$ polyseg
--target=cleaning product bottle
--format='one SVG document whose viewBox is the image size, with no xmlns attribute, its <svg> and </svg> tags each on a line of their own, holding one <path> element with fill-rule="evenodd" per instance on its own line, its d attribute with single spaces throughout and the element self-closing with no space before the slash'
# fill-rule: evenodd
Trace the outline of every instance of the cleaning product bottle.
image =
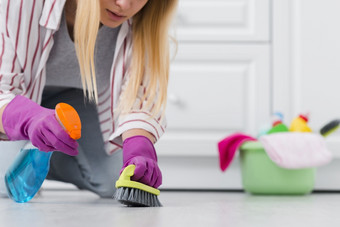
<svg viewBox="0 0 340 227">
<path fill-rule="evenodd" d="M 10 198 L 19 203 L 23 203 L 27 202 L 33 198 L 40 188 L 48 173 L 50 164 L 50 159 L 53 152 L 44 152 L 40 151 L 29 142 L 20 152 L 13 163 L 6 172 L 5 179 L 8 195 Z M 80 119 L 75 109 L 71 106 L 65 103 L 58 103 L 55 109 L 56 113 L 56 118 L 73 140 L 81 138 L 81 124 Z"/>
<path fill-rule="evenodd" d="M 308 114 L 300 114 L 298 117 L 294 118 L 292 122 L 291 123 L 290 128 L 289 130 L 293 132 L 312 132 L 311 128 L 309 127 L 307 123 L 308 123 Z"/>
<path fill-rule="evenodd" d="M 283 124 L 283 114 L 279 112 L 276 112 L 273 114 L 272 127 L 267 133 L 268 134 L 276 133 L 281 132 L 288 132 L 289 130 L 285 124 Z"/>
</svg>

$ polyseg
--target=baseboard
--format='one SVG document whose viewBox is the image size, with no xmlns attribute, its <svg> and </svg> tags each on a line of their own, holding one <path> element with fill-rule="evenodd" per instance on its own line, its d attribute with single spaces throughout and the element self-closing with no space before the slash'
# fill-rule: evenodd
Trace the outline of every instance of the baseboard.
<svg viewBox="0 0 340 227">
<path fill-rule="evenodd" d="M 182 157 L 160 157 L 159 160 L 163 175 L 163 184 L 161 189 L 180 189 L 187 190 L 185 189 L 220 190 L 243 190 L 242 184 L 240 162 L 238 157 L 234 160 L 229 168 L 223 173 L 219 168 L 218 157 Z M 340 190 L 340 159 L 336 158 L 327 165 L 317 168 L 315 180 L 315 185 L 314 190 Z"/>
</svg>

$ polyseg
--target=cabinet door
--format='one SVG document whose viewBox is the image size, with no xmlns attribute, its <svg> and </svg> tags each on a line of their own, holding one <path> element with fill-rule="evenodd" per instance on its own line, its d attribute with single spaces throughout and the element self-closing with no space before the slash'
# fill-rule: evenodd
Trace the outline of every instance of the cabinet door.
<svg viewBox="0 0 340 227">
<path fill-rule="evenodd" d="M 177 17 L 177 36 L 180 41 L 189 41 L 193 40 L 200 41 L 205 41 L 209 40 L 218 41 L 232 41 L 236 42 L 245 41 L 269 41 L 269 30 L 270 0 L 195 0 L 179 0 L 179 9 Z"/>
<path fill-rule="evenodd" d="M 237 131 L 247 133 L 256 134 L 261 124 L 269 119 L 270 111 L 270 103 L 269 46 L 265 45 L 239 45 L 215 44 L 180 44 L 177 55 L 176 60 L 172 63 L 168 94 L 169 98 L 167 109 L 168 131 L 157 145 L 160 149 L 160 155 L 190 154 L 195 155 L 217 155 L 216 146 L 217 141 L 228 134 Z"/>
</svg>

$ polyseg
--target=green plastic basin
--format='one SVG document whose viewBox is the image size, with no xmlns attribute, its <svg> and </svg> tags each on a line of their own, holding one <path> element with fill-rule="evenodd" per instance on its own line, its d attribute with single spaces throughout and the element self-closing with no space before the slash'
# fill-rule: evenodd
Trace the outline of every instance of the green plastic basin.
<svg viewBox="0 0 340 227">
<path fill-rule="evenodd" d="M 282 168 L 277 165 L 269 158 L 260 142 L 245 142 L 240 149 L 242 180 L 243 186 L 245 191 L 253 194 L 274 195 L 300 195 L 309 193 L 313 190 L 315 178 L 315 168 L 295 169 L 288 169 Z"/>
</svg>

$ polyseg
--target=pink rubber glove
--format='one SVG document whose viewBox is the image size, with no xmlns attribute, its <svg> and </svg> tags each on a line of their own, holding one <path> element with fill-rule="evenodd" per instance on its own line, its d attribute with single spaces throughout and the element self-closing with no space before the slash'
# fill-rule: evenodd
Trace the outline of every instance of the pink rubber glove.
<svg viewBox="0 0 340 227">
<path fill-rule="evenodd" d="M 44 108 L 27 98 L 23 96 L 18 95 L 8 104 L 3 113 L 2 118 L 3 126 L 7 136 L 11 140 L 30 140 L 34 146 L 38 148 L 41 151 L 49 152 L 50 151 L 60 151 L 66 154 L 73 156 L 78 155 L 78 143 L 70 137 L 57 120 L 55 116 L 55 110 Z"/>
<path fill-rule="evenodd" d="M 147 137 L 141 136 L 135 136 L 125 139 L 123 146 L 123 162 L 124 164 L 121 173 L 125 167 L 132 164 L 136 166 L 134 174 L 131 179 L 134 181 L 137 181 L 155 188 L 158 188 L 162 183 L 162 175 L 157 163 L 157 156 L 153 144 Z"/>
</svg>

